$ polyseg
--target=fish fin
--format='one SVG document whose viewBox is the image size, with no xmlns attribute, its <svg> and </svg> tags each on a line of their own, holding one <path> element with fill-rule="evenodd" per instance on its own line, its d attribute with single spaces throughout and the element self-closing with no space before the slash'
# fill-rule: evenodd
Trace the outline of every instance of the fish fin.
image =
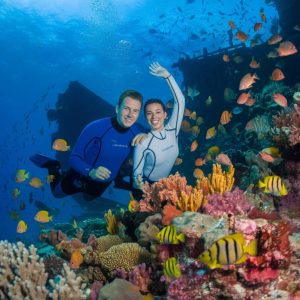
<svg viewBox="0 0 300 300">
<path fill-rule="evenodd" d="M 49 221 L 52 221 L 53 220 L 53 216 L 49 216 Z"/>
<path fill-rule="evenodd" d="M 185 242 L 185 235 L 182 233 L 181 233 L 177 236 L 177 240 L 178 240 L 183 243 Z"/>
<path fill-rule="evenodd" d="M 207 263 L 207 266 L 211 269 L 221 268 L 223 266 L 220 264 L 218 264 L 216 260 L 211 261 L 213 262 Z"/>
<path fill-rule="evenodd" d="M 181 273 L 179 265 L 177 265 L 175 270 L 174 275 L 177 279 L 178 278 L 181 276 Z"/>
<path fill-rule="evenodd" d="M 266 187 L 264 190 L 264 193 L 270 193 L 270 192 Z"/>
<path fill-rule="evenodd" d="M 244 253 L 240 259 L 233 264 L 240 264 L 244 263 L 247 259 L 247 255 Z"/>
<path fill-rule="evenodd" d="M 247 245 L 244 251 L 250 255 L 252 256 L 256 256 L 257 254 L 257 240 L 256 239 L 252 240 L 248 246 Z"/>
<path fill-rule="evenodd" d="M 265 183 L 260 180 L 259 179 L 259 184 L 258 182 L 259 188 L 265 187 L 267 185 Z"/>
</svg>

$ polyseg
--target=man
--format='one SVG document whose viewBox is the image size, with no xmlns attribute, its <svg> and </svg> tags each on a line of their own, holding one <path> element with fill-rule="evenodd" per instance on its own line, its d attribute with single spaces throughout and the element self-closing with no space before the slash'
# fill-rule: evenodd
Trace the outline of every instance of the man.
<svg viewBox="0 0 300 300">
<path fill-rule="evenodd" d="M 121 185 L 118 176 L 119 169 L 132 150 L 132 146 L 142 140 L 145 135 L 141 133 L 141 127 L 136 122 L 139 116 L 141 110 L 143 99 L 142 95 L 138 92 L 133 90 L 127 90 L 120 95 L 118 103 L 116 107 L 116 116 L 111 118 L 103 118 L 90 123 L 84 128 L 77 141 L 71 153 L 70 160 L 70 169 L 64 174 L 60 174 L 60 163 L 56 160 L 50 158 L 40 154 L 35 155 L 29 158 L 37 166 L 48 169 L 49 175 L 54 175 L 54 179 L 50 184 L 52 192 L 55 197 L 60 198 L 80 192 L 90 195 L 90 200 L 100 197 L 113 180 L 120 185 L 117 187 L 128 189 L 129 183 L 127 187 Z"/>
</svg>

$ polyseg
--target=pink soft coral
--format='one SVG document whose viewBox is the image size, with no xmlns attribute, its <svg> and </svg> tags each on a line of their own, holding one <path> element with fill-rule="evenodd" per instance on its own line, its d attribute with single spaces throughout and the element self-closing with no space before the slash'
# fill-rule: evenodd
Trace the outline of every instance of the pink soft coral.
<svg viewBox="0 0 300 300">
<path fill-rule="evenodd" d="M 225 192 L 223 195 L 219 194 L 213 194 L 208 196 L 208 202 L 204 210 L 209 214 L 215 217 L 221 217 L 224 213 L 228 214 L 239 215 L 245 215 L 251 208 L 251 206 L 247 199 L 243 191 L 237 187 L 233 191 L 229 192 Z"/>
</svg>

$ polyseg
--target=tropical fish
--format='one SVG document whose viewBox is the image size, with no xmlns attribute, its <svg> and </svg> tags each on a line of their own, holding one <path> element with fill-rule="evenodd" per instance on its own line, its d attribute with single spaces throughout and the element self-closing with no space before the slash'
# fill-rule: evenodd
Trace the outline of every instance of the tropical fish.
<svg viewBox="0 0 300 300">
<path fill-rule="evenodd" d="M 209 148 L 207 152 L 209 154 L 213 156 L 215 156 L 220 153 L 221 149 L 217 146 L 213 146 Z"/>
<path fill-rule="evenodd" d="M 276 175 L 271 175 L 273 176 L 265 176 L 263 180 L 264 181 L 259 181 L 259 188 L 265 188 L 264 191 L 264 193 L 269 193 L 275 196 L 284 196 L 288 194 L 288 192 L 284 183 L 281 177 Z"/>
<path fill-rule="evenodd" d="M 277 51 L 270 51 L 267 55 L 268 58 L 277 58 L 278 56 L 278 55 Z"/>
<path fill-rule="evenodd" d="M 261 151 L 260 153 L 259 151 L 259 154 L 261 158 L 262 159 L 267 162 L 272 163 L 276 160 L 275 159 L 271 154 Z"/>
<path fill-rule="evenodd" d="M 244 104 L 247 106 L 251 106 L 255 104 L 256 100 L 252 98 L 248 98 L 246 102 Z"/>
<path fill-rule="evenodd" d="M 195 161 L 195 166 L 199 166 L 197 167 L 205 165 L 206 161 L 206 160 L 201 158 L 197 158 Z"/>
<path fill-rule="evenodd" d="M 255 69 L 260 68 L 260 63 L 257 62 L 253 56 L 252 59 L 249 65 L 251 68 Z"/>
<path fill-rule="evenodd" d="M 196 125 L 198 125 L 198 126 L 204 123 L 203 117 L 199 116 L 196 121 Z"/>
<path fill-rule="evenodd" d="M 29 181 L 29 185 L 35 188 L 39 188 L 43 185 L 40 179 L 41 178 L 35 177 L 34 177 Z"/>
<path fill-rule="evenodd" d="M 180 265 L 178 264 L 176 258 L 174 257 L 172 257 L 168 259 L 163 263 L 164 276 L 166 277 L 173 278 L 179 278 L 181 275 Z"/>
<path fill-rule="evenodd" d="M 52 147 L 53 150 L 65 152 L 70 150 L 70 147 L 65 139 L 57 139 L 53 142 Z"/>
<path fill-rule="evenodd" d="M 225 62 L 229 62 L 230 60 L 229 55 L 225 54 L 222 56 L 223 61 Z"/>
<path fill-rule="evenodd" d="M 236 27 L 233 20 L 230 20 L 228 23 L 231 29 L 235 29 Z"/>
<path fill-rule="evenodd" d="M 191 129 L 192 135 L 196 137 L 199 135 L 200 131 L 200 129 L 198 125 L 194 125 Z"/>
<path fill-rule="evenodd" d="M 83 256 L 81 252 L 81 249 L 77 249 L 73 251 L 71 255 L 70 264 L 70 268 L 74 269 L 78 269 L 83 262 Z"/>
<path fill-rule="evenodd" d="M 226 166 L 232 165 L 232 163 L 229 157 L 227 157 L 229 156 L 223 153 L 221 153 L 216 156 L 216 161 L 221 164 L 228 165 Z"/>
<path fill-rule="evenodd" d="M 271 146 L 272 147 L 265 148 L 261 151 L 264 152 L 270 154 L 275 157 L 281 157 L 282 154 L 281 153 L 279 149 L 279 148 Z"/>
<path fill-rule="evenodd" d="M 27 225 L 24 220 L 20 220 L 18 223 L 16 231 L 18 233 L 25 233 L 27 230 Z"/>
<path fill-rule="evenodd" d="M 21 192 L 19 188 L 14 188 L 12 194 L 14 199 L 17 199 L 19 196 Z"/>
<path fill-rule="evenodd" d="M 252 39 L 251 39 L 250 43 L 250 47 L 256 47 L 254 46 L 258 45 L 258 39 L 254 38 Z"/>
<path fill-rule="evenodd" d="M 235 115 L 242 113 L 240 112 L 243 112 L 243 108 L 238 106 L 234 107 L 232 110 L 232 114 L 236 114 Z"/>
<path fill-rule="evenodd" d="M 191 111 L 187 108 L 185 108 L 184 112 L 184 116 L 189 117 L 190 117 L 191 113 Z"/>
<path fill-rule="evenodd" d="M 132 213 L 138 211 L 139 206 L 139 202 L 134 198 L 132 193 L 131 192 L 129 193 L 130 197 L 128 205 L 128 211 Z"/>
<path fill-rule="evenodd" d="M 194 152 L 197 148 L 198 147 L 198 143 L 197 140 L 194 140 L 191 145 L 190 148 L 190 152 Z"/>
<path fill-rule="evenodd" d="M 78 225 L 75 219 L 74 218 L 72 225 L 72 226 L 74 229 L 78 229 Z"/>
<path fill-rule="evenodd" d="M 48 175 L 46 180 L 48 184 L 52 183 L 55 179 L 55 175 L 50 175 L 52 174 Z"/>
<path fill-rule="evenodd" d="M 232 89 L 227 87 L 227 88 L 224 89 L 224 100 L 226 101 L 230 101 L 236 98 L 236 94 Z"/>
<path fill-rule="evenodd" d="M 204 175 L 203 171 L 199 168 L 195 168 L 193 174 L 194 177 L 198 179 L 200 179 L 204 177 Z"/>
<path fill-rule="evenodd" d="M 191 113 L 189 117 L 190 119 L 195 120 L 196 120 L 197 116 L 197 115 L 196 111 L 195 111 Z"/>
<path fill-rule="evenodd" d="M 200 95 L 200 92 L 194 87 L 195 88 L 191 88 L 189 85 L 188 89 L 187 94 L 192 100 L 199 95 Z"/>
<path fill-rule="evenodd" d="M 226 111 L 226 110 L 222 112 L 220 119 L 220 123 L 223 125 L 227 124 L 231 121 L 232 115 L 232 113 L 228 111 Z"/>
<path fill-rule="evenodd" d="M 285 42 L 280 43 L 279 47 L 276 49 L 279 56 L 288 56 L 297 53 L 298 51 L 296 47 L 293 43 L 289 41 L 285 41 Z"/>
<path fill-rule="evenodd" d="M 240 82 L 239 86 L 239 90 L 243 90 L 251 88 L 253 83 L 254 83 L 256 82 L 254 81 L 259 79 L 257 75 L 256 74 L 252 75 L 250 74 L 252 73 L 247 73 L 247 74 L 243 76 Z"/>
<path fill-rule="evenodd" d="M 212 103 L 212 97 L 210 96 L 206 99 L 205 104 L 207 107 L 211 105 Z"/>
<path fill-rule="evenodd" d="M 234 55 L 233 61 L 238 64 L 243 62 L 244 60 L 241 56 L 237 55 L 235 57 Z"/>
<path fill-rule="evenodd" d="M 259 22 L 257 22 L 256 24 L 255 22 L 254 29 L 255 32 L 261 29 L 263 24 Z"/>
<path fill-rule="evenodd" d="M 275 68 L 272 73 L 271 78 L 271 80 L 275 81 L 279 81 L 284 79 L 285 77 L 283 73 L 279 68 Z"/>
<path fill-rule="evenodd" d="M 167 225 L 169 226 L 165 226 L 156 236 L 160 243 L 165 244 L 178 244 L 185 241 L 185 237 L 183 233 L 177 234 L 176 229 L 177 228 L 173 225 Z"/>
<path fill-rule="evenodd" d="M 249 36 L 242 31 L 237 31 L 235 36 L 236 38 L 237 39 L 243 42 L 246 42 Z"/>
<path fill-rule="evenodd" d="M 267 42 L 269 45 L 273 45 L 282 41 L 282 36 L 278 34 L 275 34 L 271 36 L 267 41 Z"/>
<path fill-rule="evenodd" d="M 247 254 L 253 256 L 257 256 L 257 240 L 252 240 L 250 244 L 247 247 L 245 239 L 242 233 L 235 233 L 237 234 L 232 234 L 219 239 L 213 243 L 209 249 L 205 251 L 200 255 L 199 260 L 205 264 L 211 269 L 220 268 L 227 265 L 238 264 L 244 263 L 247 259 Z"/>
<path fill-rule="evenodd" d="M 29 178 L 29 172 L 25 173 L 27 172 L 23 169 L 19 169 L 16 174 L 16 182 L 20 183 L 25 181 L 25 180 Z"/>
<path fill-rule="evenodd" d="M 261 7 L 260 14 L 261 20 L 264 22 L 266 22 L 266 17 L 264 13 L 264 9 L 262 8 Z"/>
<path fill-rule="evenodd" d="M 213 127 L 209 128 L 206 133 L 206 139 L 210 139 L 215 137 L 216 133 L 216 129 L 213 125 Z"/>
<path fill-rule="evenodd" d="M 39 222 L 44 223 L 48 223 L 46 222 L 52 221 L 53 216 L 49 216 L 49 215 L 48 211 L 43 210 L 39 211 L 35 216 L 34 219 Z"/>
<path fill-rule="evenodd" d="M 286 97 L 279 93 L 276 93 L 272 95 L 273 100 L 279 105 L 283 107 L 287 107 L 288 105 L 288 103 Z"/>
<path fill-rule="evenodd" d="M 183 120 L 181 126 L 181 130 L 184 132 L 190 132 L 191 130 L 191 123 L 190 125 L 189 121 L 185 120 Z"/>
<path fill-rule="evenodd" d="M 181 165 L 183 161 L 183 159 L 179 157 L 177 157 L 174 164 L 176 166 Z"/>
</svg>

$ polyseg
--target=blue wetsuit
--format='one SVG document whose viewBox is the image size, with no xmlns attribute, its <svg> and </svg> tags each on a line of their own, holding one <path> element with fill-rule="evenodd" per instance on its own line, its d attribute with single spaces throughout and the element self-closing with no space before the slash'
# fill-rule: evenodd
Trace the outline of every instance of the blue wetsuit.
<svg viewBox="0 0 300 300">
<path fill-rule="evenodd" d="M 142 132 L 142 126 L 135 124 L 129 128 L 123 128 L 118 123 L 116 117 L 113 118 L 106 118 L 97 120 L 87 125 L 80 135 L 71 153 L 70 160 L 71 169 L 65 174 L 53 190 L 53 194 L 57 197 L 62 197 L 79 192 L 85 192 L 93 196 L 100 196 L 114 179 L 116 179 L 121 166 L 132 150 L 131 141 L 137 134 Z M 104 166 L 111 171 L 110 178 L 104 181 L 94 181 L 89 176 L 89 170 L 100 166 Z"/>
</svg>

